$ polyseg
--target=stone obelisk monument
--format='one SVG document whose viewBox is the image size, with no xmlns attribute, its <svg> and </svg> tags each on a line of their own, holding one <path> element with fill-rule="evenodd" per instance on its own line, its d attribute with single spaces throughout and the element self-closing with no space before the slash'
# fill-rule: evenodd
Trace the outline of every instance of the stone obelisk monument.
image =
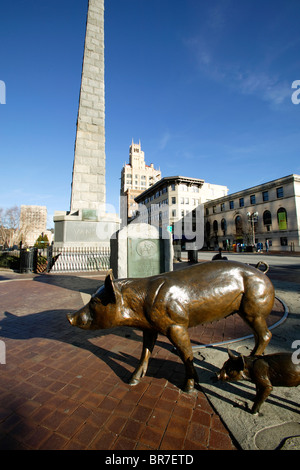
<svg viewBox="0 0 300 470">
<path fill-rule="evenodd" d="M 71 212 L 80 209 L 98 210 L 99 204 L 105 203 L 105 101 L 104 78 L 104 0 L 89 0 L 89 5 L 87 18 L 85 44 L 78 115 L 73 172 L 71 202 Z"/>
<path fill-rule="evenodd" d="M 114 214 L 107 214 L 105 210 L 106 198 L 105 165 L 105 95 L 104 72 L 104 0 L 89 0 L 86 25 L 86 31 L 79 103 L 73 170 L 70 212 L 56 212 L 54 216 L 55 228 L 55 244 L 59 246 L 98 246 L 109 243 L 110 236 L 119 228 L 119 218 Z"/>
</svg>

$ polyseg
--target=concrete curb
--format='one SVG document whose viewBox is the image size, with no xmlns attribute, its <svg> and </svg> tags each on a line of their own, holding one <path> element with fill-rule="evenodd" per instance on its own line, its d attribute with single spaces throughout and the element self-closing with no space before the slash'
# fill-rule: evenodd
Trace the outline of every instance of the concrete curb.
<svg viewBox="0 0 300 470">
<path fill-rule="evenodd" d="M 214 381 L 215 373 L 220 369 L 227 358 L 227 347 L 219 346 L 202 348 L 195 357 L 195 361 L 200 367 L 199 374 L 201 387 L 208 399 L 243 450 L 265 450 L 286 449 L 300 450 L 300 425 L 299 390 L 292 388 L 276 387 L 261 408 L 259 415 L 253 415 L 249 412 L 255 393 L 255 385 L 247 381 L 227 383 Z M 267 348 L 267 353 L 282 351 L 291 351 L 291 344 L 295 340 L 299 326 L 298 316 L 295 307 L 295 301 L 299 302 L 297 293 L 286 293 L 282 291 L 280 295 L 280 300 L 291 314 L 287 314 L 285 320 L 276 325 L 276 332 Z M 250 337 L 239 342 L 235 349 L 247 356 L 253 347 Z M 293 306 L 292 310 L 286 304 Z"/>
</svg>

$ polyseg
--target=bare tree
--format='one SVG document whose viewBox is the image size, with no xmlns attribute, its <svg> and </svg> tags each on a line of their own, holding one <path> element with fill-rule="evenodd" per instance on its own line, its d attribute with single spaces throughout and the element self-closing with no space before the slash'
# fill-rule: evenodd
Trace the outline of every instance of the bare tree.
<svg viewBox="0 0 300 470">
<path fill-rule="evenodd" d="M 4 224 L 4 212 L 3 208 L 0 208 L 0 243 L 1 245 L 5 245 L 6 239 L 6 230 Z"/>
<path fill-rule="evenodd" d="M 4 245 L 11 246 L 15 244 L 19 243 L 20 235 L 20 228 L 19 230 L 20 222 L 20 209 L 17 205 L 7 209 L 0 208 L 0 243 Z"/>
</svg>

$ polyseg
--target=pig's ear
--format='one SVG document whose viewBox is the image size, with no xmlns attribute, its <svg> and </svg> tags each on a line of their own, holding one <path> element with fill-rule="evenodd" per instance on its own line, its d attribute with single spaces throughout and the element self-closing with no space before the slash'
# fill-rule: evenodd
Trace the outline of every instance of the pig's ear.
<svg viewBox="0 0 300 470">
<path fill-rule="evenodd" d="M 245 362 L 244 357 L 242 354 L 237 351 L 236 352 L 237 356 L 232 356 L 233 359 L 234 357 L 235 362 L 235 366 L 236 370 L 244 370 L 245 366 Z"/>
<path fill-rule="evenodd" d="M 107 271 L 107 276 L 108 276 L 112 279 L 110 280 L 114 280 L 113 271 L 114 270 L 110 269 Z"/>
<path fill-rule="evenodd" d="M 244 370 L 245 368 L 245 363 L 244 356 L 241 354 L 240 353 L 239 360 L 239 364 L 241 368 L 241 370 Z"/>
<path fill-rule="evenodd" d="M 108 272 L 110 273 L 106 276 L 104 284 L 106 291 L 110 296 L 111 297 L 113 302 L 116 302 L 116 295 L 114 286 L 113 281 L 114 280 L 112 272 Z"/>
<path fill-rule="evenodd" d="M 227 350 L 229 358 L 233 360 L 237 359 L 236 358 L 236 357 L 230 349 L 228 348 Z"/>
</svg>

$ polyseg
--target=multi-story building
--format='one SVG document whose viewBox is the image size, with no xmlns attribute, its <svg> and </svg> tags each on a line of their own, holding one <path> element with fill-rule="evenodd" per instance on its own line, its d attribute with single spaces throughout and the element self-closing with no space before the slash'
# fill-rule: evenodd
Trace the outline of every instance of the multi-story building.
<svg viewBox="0 0 300 470">
<path fill-rule="evenodd" d="M 37 239 L 41 234 L 46 232 L 47 220 L 47 210 L 46 206 L 26 205 L 21 205 L 20 218 L 20 232 L 22 235 L 22 244 L 28 246 L 33 246 Z"/>
<path fill-rule="evenodd" d="M 145 162 L 145 157 L 144 153 L 141 149 L 141 143 L 135 144 L 133 141 L 129 149 L 129 164 L 124 164 L 121 174 L 121 188 L 120 195 L 121 197 L 120 210 L 123 227 L 127 223 L 135 213 L 137 209 L 137 203 L 134 201 L 137 196 L 157 182 L 161 177 L 161 173 L 160 169 L 155 169 L 152 162 L 149 167 Z"/>
<path fill-rule="evenodd" d="M 196 229 L 187 225 L 189 224 L 193 225 L 195 217 L 195 212 L 197 208 L 201 204 L 212 199 L 226 196 L 228 192 L 228 188 L 224 186 L 207 183 L 201 179 L 179 176 L 174 176 L 170 177 L 164 177 L 134 199 L 139 204 L 138 221 L 167 227 L 174 234 L 178 236 L 183 248 L 186 240 L 183 229 L 191 235 Z M 188 221 L 188 215 L 192 215 Z M 185 222 L 185 227 L 181 226 Z M 180 226 L 178 230 L 178 223 Z"/>
<path fill-rule="evenodd" d="M 300 176 L 293 174 L 288 176 L 249 188 L 205 203 L 205 247 L 210 248 L 221 247 L 225 249 L 229 246 L 239 249 L 244 246 L 248 249 L 270 249 L 274 251 L 300 251 Z"/>
</svg>

